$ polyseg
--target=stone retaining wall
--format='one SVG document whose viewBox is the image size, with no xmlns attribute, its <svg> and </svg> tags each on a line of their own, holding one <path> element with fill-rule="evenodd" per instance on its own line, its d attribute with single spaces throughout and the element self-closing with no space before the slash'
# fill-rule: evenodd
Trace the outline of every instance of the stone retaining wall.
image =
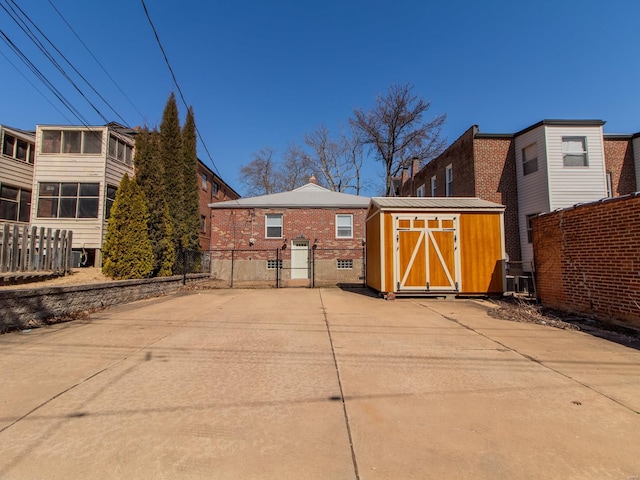
<svg viewBox="0 0 640 480">
<path fill-rule="evenodd" d="M 0 291 L 0 332 L 17 329 L 21 329 L 31 325 L 49 321 L 59 317 L 72 316 L 79 312 L 96 310 L 112 305 L 121 304 L 156 296 L 161 296 L 178 290 L 183 284 L 183 276 L 168 277 L 136 280 L 129 280 L 61 287 L 36 288 Z M 191 283 L 209 279 L 209 274 L 188 274 L 186 283 Z"/>
</svg>

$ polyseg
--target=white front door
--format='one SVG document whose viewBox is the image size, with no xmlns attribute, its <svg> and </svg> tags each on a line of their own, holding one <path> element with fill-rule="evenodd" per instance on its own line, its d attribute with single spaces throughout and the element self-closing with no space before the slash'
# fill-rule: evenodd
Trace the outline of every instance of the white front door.
<svg viewBox="0 0 640 480">
<path fill-rule="evenodd" d="M 291 279 L 309 279 L 309 242 L 306 240 L 293 240 L 291 250 Z"/>
</svg>

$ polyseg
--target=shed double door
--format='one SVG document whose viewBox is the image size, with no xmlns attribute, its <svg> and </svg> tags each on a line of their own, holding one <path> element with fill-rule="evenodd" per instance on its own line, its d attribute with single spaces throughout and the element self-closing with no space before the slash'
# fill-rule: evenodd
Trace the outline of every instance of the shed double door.
<svg viewBox="0 0 640 480">
<path fill-rule="evenodd" d="M 426 215 L 398 215 L 394 217 L 395 233 L 394 237 L 395 265 L 395 284 L 398 291 L 459 291 L 460 279 L 460 266 L 458 242 L 458 217 L 454 215 Z"/>
</svg>

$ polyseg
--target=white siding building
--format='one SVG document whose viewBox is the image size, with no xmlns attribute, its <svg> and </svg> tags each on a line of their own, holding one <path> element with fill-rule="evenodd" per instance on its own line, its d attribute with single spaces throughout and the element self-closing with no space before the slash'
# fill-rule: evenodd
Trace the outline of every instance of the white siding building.
<svg viewBox="0 0 640 480">
<path fill-rule="evenodd" d="M 28 223 L 30 218 L 31 196 L 33 179 L 35 148 L 35 137 L 34 133 L 8 127 L 0 125 L 0 144 L 2 148 L 0 156 L 0 222 L 15 222 Z"/>
<path fill-rule="evenodd" d="M 520 243 L 524 270 L 529 271 L 533 255 L 530 219 L 538 214 L 572 206 L 578 203 L 596 201 L 607 196 L 607 180 L 604 155 L 602 127 L 605 123 L 600 120 L 545 120 L 515 134 L 515 155 L 517 182 Z"/>
<path fill-rule="evenodd" d="M 33 199 L 31 209 L 31 223 L 48 228 L 73 231 L 73 249 L 82 251 L 88 264 L 101 265 L 100 250 L 105 237 L 108 217 L 120 181 L 125 174 L 133 176 L 134 141 L 128 129 L 115 124 L 104 126 L 81 127 L 69 126 L 37 126 L 35 164 L 33 176 Z"/>
</svg>

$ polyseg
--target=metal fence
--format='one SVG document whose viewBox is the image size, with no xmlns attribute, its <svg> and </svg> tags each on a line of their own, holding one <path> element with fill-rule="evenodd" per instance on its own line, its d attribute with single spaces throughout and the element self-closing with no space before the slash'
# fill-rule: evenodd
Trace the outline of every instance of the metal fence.
<svg viewBox="0 0 640 480">
<path fill-rule="evenodd" d="M 290 249 L 240 249 L 214 250 L 207 252 L 207 260 L 212 281 L 222 287 L 269 287 L 273 288 L 294 287 L 312 287 L 343 285 L 356 286 L 365 284 L 365 248 L 351 249 L 322 249 L 309 247 L 301 261 L 292 261 L 292 253 Z"/>
<path fill-rule="evenodd" d="M 24 272 L 49 271 L 67 273 L 71 267 L 71 257 L 72 231 L 47 229 L 40 227 L 5 223 L 0 225 L 0 272 L 4 273 L 11 272 Z"/>
</svg>

